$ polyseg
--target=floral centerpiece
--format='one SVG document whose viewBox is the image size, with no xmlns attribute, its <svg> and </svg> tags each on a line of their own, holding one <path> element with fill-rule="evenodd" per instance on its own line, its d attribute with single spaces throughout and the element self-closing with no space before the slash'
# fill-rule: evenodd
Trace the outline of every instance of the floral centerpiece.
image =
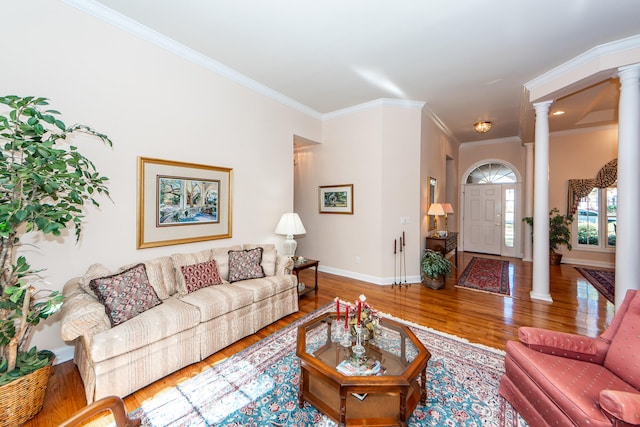
<svg viewBox="0 0 640 427">
<path fill-rule="evenodd" d="M 366 296 L 362 294 L 352 303 L 346 303 L 344 315 L 344 322 L 345 328 L 349 327 L 351 335 L 355 337 L 356 335 L 356 327 L 359 323 L 362 329 L 362 339 L 365 341 L 373 337 L 380 320 L 379 313 L 370 304 L 366 302 Z M 340 321 L 340 316 L 341 318 L 339 299 L 336 297 L 337 320 Z"/>
</svg>

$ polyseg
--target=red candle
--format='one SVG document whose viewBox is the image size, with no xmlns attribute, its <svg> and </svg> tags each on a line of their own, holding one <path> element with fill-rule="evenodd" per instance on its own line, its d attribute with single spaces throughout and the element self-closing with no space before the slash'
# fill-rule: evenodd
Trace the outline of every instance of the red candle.
<svg viewBox="0 0 640 427">
<path fill-rule="evenodd" d="M 349 305 L 346 305 L 345 312 L 345 320 L 344 327 L 347 328 L 348 328 L 349 309 Z"/>
<path fill-rule="evenodd" d="M 400 252 L 402 252 L 403 243 L 403 239 L 404 238 L 400 237 L 400 246 L 399 244 L 400 248 Z"/>
<path fill-rule="evenodd" d="M 406 243 L 405 233 L 403 230 L 402 234 L 402 238 L 403 246 L 407 244 Z"/>
<path fill-rule="evenodd" d="M 336 321 L 340 321 L 340 304 L 339 299 L 337 296 L 335 300 L 336 302 Z"/>
<path fill-rule="evenodd" d="M 360 326 L 361 324 L 361 302 L 359 299 L 357 309 L 358 309 L 357 314 L 357 325 Z"/>
<path fill-rule="evenodd" d="M 396 254 L 396 249 L 397 251 L 396 247 L 397 248 L 396 244 L 397 242 L 395 238 L 394 240 L 394 254 Z"/>
</svg>

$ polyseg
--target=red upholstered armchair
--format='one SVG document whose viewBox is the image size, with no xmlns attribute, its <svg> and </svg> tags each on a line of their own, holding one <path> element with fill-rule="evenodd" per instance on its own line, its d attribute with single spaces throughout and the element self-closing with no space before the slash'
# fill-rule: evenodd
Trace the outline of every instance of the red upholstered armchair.
<svg viewBox="0 0 640 427">
<path fill-rule="evenodd" d="M 509 341 L 506 346 L 505 373 L 501 380 L 499 391 L 531 426 L 629 426 L 640 425 L 640 291 L 630 290 L 606 331 L 598 337 L 594 338 L 536 328 L 524 327 L 519 328 L 519 338 L 521 342 Z"/>
</svg>

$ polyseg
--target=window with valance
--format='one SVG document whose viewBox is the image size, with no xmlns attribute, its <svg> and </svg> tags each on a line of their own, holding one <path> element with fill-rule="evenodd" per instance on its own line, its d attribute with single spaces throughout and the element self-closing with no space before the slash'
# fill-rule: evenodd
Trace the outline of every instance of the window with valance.
<svg viewBox="0 0 640 427">
<path fill-rule="evenodd" d="M 570 179 L 568 187 L 568 204 L 567 215 L 572 217 L 575 215 L 580 199 L 587 197 L 594 188 L 606 188 L 611 186 L 617 182 L 617 158 L 609 162 L 600 170 L 595 178 L 591 179 Z"/>
</svg>

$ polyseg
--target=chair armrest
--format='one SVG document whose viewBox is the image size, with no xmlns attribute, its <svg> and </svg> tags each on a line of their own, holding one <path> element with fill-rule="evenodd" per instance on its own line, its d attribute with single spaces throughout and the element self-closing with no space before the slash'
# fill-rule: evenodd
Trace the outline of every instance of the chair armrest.
<svg viewBox="0 0 640 427">
<path fill-rule="evenodd" d="M 518 330 L 519 339 L 523 344 L 533 350 L 548 354 L 579 360 L 582 360 L 602 365 L 609 347 L 609 343 L 601 338 L 596 338 L 538 328 L 528 327 L 520 327 Z"/>
<path fill-rule="evenodd" d="M 292 274 L 294 262 L 291 258 L 277 253 L 276 260 L 276 270 L 275 275 L 283 275 Z"/>
<path fill-rule="evenodd" d="M 106 313 L 105 308 L 94 296 L 87 293 L 80 287 L 78 279 L 76 278 L 67 282 L 64 287 L 63 292 L 65 299 L 61 309 L 61 338 L 65 341 L 72 341 L 80 336 L 87 335 L 93 335 L 99 332 L 110 329 L 111 325 Z"/>
<path fill-rule="evenodd" d="M 640 393 L 636 393 L 613 390 L 604 390 L 600 392 L 599 399 L 600 406 L 603 411 L 609 418 L 621 421 L 629 425 L 640 425 Z M 621 425 L 617 423 L 613 425 Z"/>
<path fill-rule="evenodd" d="M 78 411 L 70 418 L 57 427 L 71 427 L 83 425 L 88 420 L 96 415 L 106 411 L 111 411 L 117 427 L 136 427 L 141 425 L 141 419 L 132 419 L 127 416 L 126 408 L 122 398 L 115 396 L 108 396 L 94 402 Z"/>
</svg>

